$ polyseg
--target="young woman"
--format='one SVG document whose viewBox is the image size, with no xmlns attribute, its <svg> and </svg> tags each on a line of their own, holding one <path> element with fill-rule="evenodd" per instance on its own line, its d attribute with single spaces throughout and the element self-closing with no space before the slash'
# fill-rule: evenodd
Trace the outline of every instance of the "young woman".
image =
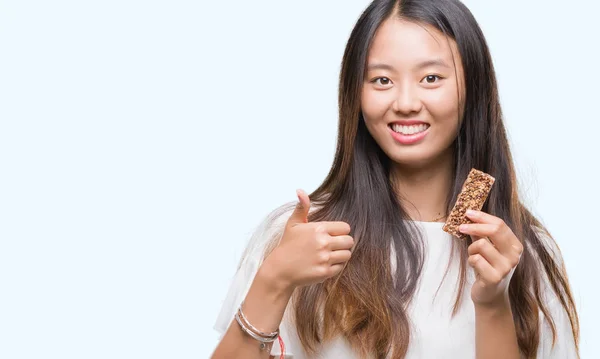
<svg viewBox="0 0 600 359">
<path fill-rule="evenodd" d="M 351 34 L 343 57 L 339 88 L 339 136 L 333 167 L 321 186 L 310 195 L 298 190 L 298 203 L 275 210 L 256 231 L 243 258 L 215 327 L 224 334 L 212 358 L 260 358 L 279 357 L 283 350 L 287 358 L 558 358 L 578 358 L 578 317 L 558 247 L 542 225 L 521 202 L 503 120 L 492 61 L 484 36 L 469 10 L 457 0 L 375 0 L 362 14 Z M 453 205 L 463 182 L 472 167 L 491 174 L 497 180 L 482 210 L 467 214 L 474 223 L 460 227 L 462 232 L 471 236 L 465 242 L 442 231 L 443 222 Z"/>
</svg>

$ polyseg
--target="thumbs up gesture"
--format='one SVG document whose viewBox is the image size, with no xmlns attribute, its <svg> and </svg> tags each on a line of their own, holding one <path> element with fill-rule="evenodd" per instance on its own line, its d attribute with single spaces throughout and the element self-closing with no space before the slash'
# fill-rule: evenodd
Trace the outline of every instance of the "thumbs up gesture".
<svg viewBox="0 0 600 359">
<path fill-rule="evenodd" d="M 351 256 L 351 249 L 354 244 L 354 240 L 349 234 L 351 229 L 348 223 L 342 222 L 308 222 L 308 217 L 310 206 L 310 199 L 304 191 L 298 190 L 297 193 L 299 202 L 287 223 L 280 243 L 265 260 L 263 266 L 267 265 L 272 276 L 279 282 L 289 289 L 321 282 L 339 273 Z"/>
</svg>

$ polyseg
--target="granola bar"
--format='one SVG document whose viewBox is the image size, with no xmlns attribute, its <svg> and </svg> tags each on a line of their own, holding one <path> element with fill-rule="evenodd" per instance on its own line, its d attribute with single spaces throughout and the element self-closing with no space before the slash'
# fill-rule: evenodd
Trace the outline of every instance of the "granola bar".
<svg viewBox="0 0 600 359">
<path fill-rule="evenodd" d="M 464 183 L 456 202 L 443 227 L 443 230 L 461 239 L 465 239 L 469 236 L 462 233 L 457 229 L 461 224 L 473 222 L 467 218 L 465 214 L 468 209 L 477 210 L 481 210 L 496 179 L 488 174 L 478 170 L 472 169 Z"/>
</svg>

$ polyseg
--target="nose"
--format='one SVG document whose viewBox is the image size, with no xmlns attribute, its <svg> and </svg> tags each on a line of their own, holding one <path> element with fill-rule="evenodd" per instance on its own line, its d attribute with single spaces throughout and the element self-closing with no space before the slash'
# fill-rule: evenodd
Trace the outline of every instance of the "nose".
<svg viewBox="0 0 600 359">
<path fill-rule="evenodd" d="M 401 87 L 397 96 L 393 104 L 393 110 L 402 114 L 407 115 L 420 112 L 422 108 L 422 103 L 418 95 L 418 90 L 411 84 L 406 84 Z"/>
</svg>

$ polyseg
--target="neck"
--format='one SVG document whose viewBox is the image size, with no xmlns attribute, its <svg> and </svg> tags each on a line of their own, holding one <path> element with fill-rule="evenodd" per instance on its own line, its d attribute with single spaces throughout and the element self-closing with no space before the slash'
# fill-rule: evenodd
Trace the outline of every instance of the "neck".
<svg viewBox="0 0 600 359">
<path fill-rule="evenodd" d="M 410 218 L 417 221 L 423 221 L 428 222 L 445 220 L 447 213 L 447 202 L 451 189 L 453 178 L 453 173 L 454 163 L 452 153 L 448 152 L 425 166 L 417 167 L 410 167 L 398 164 L 393 165 L 390 176 L 393 184 L 400 197 L 400 202 L 403 208 Z"/>
</svg>

